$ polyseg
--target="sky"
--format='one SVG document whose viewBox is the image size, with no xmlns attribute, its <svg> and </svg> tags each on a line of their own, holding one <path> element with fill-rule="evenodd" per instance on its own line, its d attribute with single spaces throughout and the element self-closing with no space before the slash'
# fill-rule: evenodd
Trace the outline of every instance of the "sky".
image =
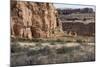
<svg viewBox="0 0 100 67">
<path fill-rule="evenodd" d="M 95 9 L 95 6 L 91 5 L 81 5 L 77 4 L 79 5 L 75 4 L 64 4 L 56 3 L 53 5 L 57 8 L 73 8 L 71 9 L 80 8 L 92 8 L 95 12 L 96 7 Z"/>
</svg>

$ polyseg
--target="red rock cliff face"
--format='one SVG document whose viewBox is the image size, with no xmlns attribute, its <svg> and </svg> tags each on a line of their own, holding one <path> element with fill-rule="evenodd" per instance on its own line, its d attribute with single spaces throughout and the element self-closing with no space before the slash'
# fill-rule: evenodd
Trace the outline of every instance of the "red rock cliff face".
<svg viewBox="0 0 100 67">
<path fill-rule="evenodd" d="M 11 35 L 12 37 L 25 38 L 31 38 L 29 39 L 33 38 L 48 37 L 54 37 L 55 31 L 59 26 L 60 29 L 61 25 L 58 20 L 57 17 L 57 12 L 52 3 L 51 4 L 49 3 L 41 3 L 37 2 L 39 3 L 34 2 L 18 1 L 11 1 Z"/>
</svg>

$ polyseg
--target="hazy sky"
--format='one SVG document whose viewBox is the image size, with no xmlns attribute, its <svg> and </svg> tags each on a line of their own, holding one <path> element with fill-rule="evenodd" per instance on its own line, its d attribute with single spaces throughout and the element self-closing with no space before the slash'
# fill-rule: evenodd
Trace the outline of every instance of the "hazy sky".
<svg viewBox="0 0 100 67">
<path fill-rule="evenodd" d="M 86 7 L 90 8 L 94 8 L 92 9 L 95 10 L 95 6 L 91 5 L 83 5 L 71 4 L 63 4 L 57 3 L 59 4 L 55 3 L 54 6 L 57 8 L 74 8 L 72 9 L 79 8 L 88 8 Z"/>
</svg>

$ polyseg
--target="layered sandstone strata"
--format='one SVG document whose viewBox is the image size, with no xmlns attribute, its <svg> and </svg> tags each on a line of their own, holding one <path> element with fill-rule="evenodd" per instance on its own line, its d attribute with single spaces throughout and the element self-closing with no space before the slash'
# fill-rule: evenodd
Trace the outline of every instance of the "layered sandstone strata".
<svg viewBox="0 0 100 67">
<path fill-rule="evenodd" d="M 61 31 L 61 24 L 58 19 L 57 16 L 58 14 L 55 8 L 52 3 L 41 3 L 37 2 L 36 4 L 36 2 L 20 1 L 11 1 L 11 35 L 12 37 L 25 38 L 30 38 L 28 39 L 36 38 L 47 37 L 45 38 L 50 37 L 54 37 L 55 35 L 55 30 L 56 30 L 60 29 L 58 30 Z"/>
</svg>

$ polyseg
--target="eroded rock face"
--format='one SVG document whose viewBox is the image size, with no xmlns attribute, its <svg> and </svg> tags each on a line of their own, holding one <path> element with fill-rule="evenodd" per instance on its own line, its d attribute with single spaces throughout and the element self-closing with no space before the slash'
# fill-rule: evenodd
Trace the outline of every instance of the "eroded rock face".
<svg viewBox="0 0 100 67">
<path fill-rule="evenodd" d="M 20 1 L 11 1 L 11 36 L 16 37 L 23 38 L 27 38 L 31 39 L 32 38 L 47 37 L 54 37 L 55 31 L 58 27 L 58 30 L 61 26 L 61 24 L 57 18 L 57 12 L 52 3 L 41 3 L 37 2 L 39 3 L 34 2 Z"/>
</svg>

